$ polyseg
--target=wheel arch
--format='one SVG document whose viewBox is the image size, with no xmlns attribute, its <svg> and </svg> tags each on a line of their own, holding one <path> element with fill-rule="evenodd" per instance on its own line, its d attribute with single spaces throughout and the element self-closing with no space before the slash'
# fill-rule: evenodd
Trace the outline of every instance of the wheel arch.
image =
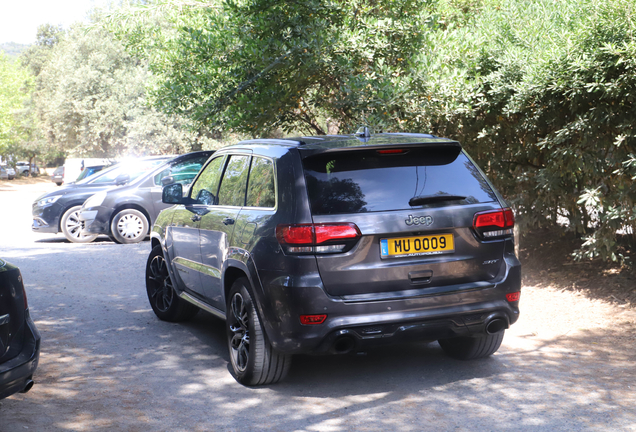
<svg viewBox="0 0 636 432">
<path fill-rule="evenodd" d="M 225 304 L 232 286 L 237 279 L 244 277 L 248 279 L 250 293 L 254 298 L 256 305 L 256 309 L 261 319 L 262 325 L 269 341 L 276 346 L 279 339 L 276 335 L 275 327 L 274 323 L 279 321 L 274 312 L 271 303 L 264 291 L 254 263 L 250 256 L 244 260 L 230 259 L 226 261 L 222 274 L 223 300 Z"/>
<path fill-rule="evenodd" d="M 252 292 L 253 288 L 252 280 L 244 269 L 234 265 L 230 265 L 225 271 L 223 277 L 223 284 L 224 302 L 227 301 L 228 295 L 235 281 L 243 277 L 247 278 L 252 286 Z"/>
</svg>

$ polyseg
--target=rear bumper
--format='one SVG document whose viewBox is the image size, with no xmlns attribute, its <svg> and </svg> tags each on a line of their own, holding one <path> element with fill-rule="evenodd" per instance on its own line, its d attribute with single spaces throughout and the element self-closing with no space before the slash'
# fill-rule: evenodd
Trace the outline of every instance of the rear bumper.
<svg viewBox="0 0 636 432">
<path fill-rule="evenodd" d="M 40 335 L 28 312 L 27 314 L 24 343 L 22 351 L 15 357 L 5 362 L 0 364 L 0 399 L 5 398 L 15 393 L 22 391 L 32 377 L 38 365 L 40 352 Z"/>
<path fill-rule="evenodd" d="M 498 318 L 501 328 L 507 328 L 519 319 L 519 302 L 508 303 L 505 297 L 506 293 L 521 291 L 520 263 L 512 254 L 506 258 L 505 273 L 493 283 L 468 284 L 454 287 L 443 292 L 429 293 L 414 290 L 413 296 L 363 301 L 349 301 L 327 295 L 322 287 L 319 274 L 307 274 L 293 278 L 274 278 L 262 288 L 269 300 L 261 311 L 265 318 L 265 329 L 272 345 L 280 351 L 287 353 L 309 353 L 338 352 L 337 343 L 340 339 L 347 339 L 354 349 L 403 341 L 426 341 L 463 336 L 477 336 L 487 334 L 486 327 Z M 299 319 L 300 314 L 326 314 L 327 318 L 322 325 L 301 325 Z M 258 271 L 265 280 L 269 279 L 266 271 Z"/>
</svg>

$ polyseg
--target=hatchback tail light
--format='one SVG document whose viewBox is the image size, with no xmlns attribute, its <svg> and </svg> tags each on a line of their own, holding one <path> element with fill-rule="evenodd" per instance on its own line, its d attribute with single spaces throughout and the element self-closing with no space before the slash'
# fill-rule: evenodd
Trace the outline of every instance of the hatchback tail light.
<svg viewBox="0 0 636 432">
<path fill-rule="evenodd" d="M 276 235 L 279 242 L 287 254 L 334 253 L 339 253 L 349 251 L 361 236 L 361 234 L 357 226 L 352 223 L 340 223 L 336 224 L 304 224 L 278 225 L 276 229 Z"/>
<path fill-rule="evenodd" d="M 473 220 L 473 227 L 480 237 L 486 239 L 490 239 L 508 236 L 513 234 L 514 223 L 515 223 L 513 211 L 509 208 L 495 210 L 476 213 Z"/>
</svg>

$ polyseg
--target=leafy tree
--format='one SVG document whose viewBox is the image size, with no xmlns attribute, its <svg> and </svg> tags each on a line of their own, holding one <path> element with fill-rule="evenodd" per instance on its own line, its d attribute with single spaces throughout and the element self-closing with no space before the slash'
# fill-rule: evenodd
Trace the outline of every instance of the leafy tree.
<svg viewBox="0 0 636 432">
<path fill-rule="evenodd" d="M 581 234 L 586 241 L 576 256 L 620 260 L 616 234 L 619 230 L 636 233 L 636 190 L 634 186 L 636 143 L 636 109 L 634 105 L 636 88 L 636 46 L 633 2 L 624 0 L 595 1 L 591 0 L 558 2 L 536 0 L 522 2 L 502 1 L 495 7 L 481 8 L 464 27 L 430 33 L 430 45 L 439 47 L 434 62 L 424 63 L 421 106 L 427 117 L 421 120 L 411 116 L 411 125 L 428 127 L 441 134 L 460 138 L 515 206 L 522 222 L 533 226 L 554 225 L 558 220 L 567 221 L 568 228 Z"/>
<path fill-rule="evenodd" d="M 23 52 L 20 58 L 23 65 L 27 66 L 32 71 L 33 75 L 38 76 L 44 66 L 48 61 L 53 49 L 60 41 L 64 34 L 63 30 L 60 26 L 56 26 L 49 24 L 43 24 L 37 28 L 36 42 Z"/>
<path fill-rule="evenodd" d="M 24 138 L 20 126 L 20 112 L 24 109 L 24 104 L 28 97 L 30 87 L 32 80 L 27 70 L 21 67 L 19 63 L 8 58 L 7 56 L 0 52 L 0 154 L 7 155 L 9 148 L 19 141 Z"/>
<path fill-rule="evenodd" d="M 410 61 L 420 48 L 423 37 L 421 2 L 413 0 L 388 0 L 355 2 L 311 0 L 303 2 L 289 2 L 266 0 L 216 2 L 160 3 L 154 9 L 146 6 L 111 16 L 111 23 L 134 52 L 148 56 L 151 68 L 157 77 L 155 102 L 163 111 L 185 115 L 202 127 L 219 130 L 234 130 L 251 134 L 267 134 L 279 128 L 287 132 L 299 130 L 317 134 L 326 134 L 328 120 L 337 129 L 347 130 L 369 121 L 380 126 L 397 123 L 409 80 L 404 78 L 414 66 Z M 130 25 L 131 19 L 158 10 L 165 21 L 155 20 L 148 25 Z"/>
<path fill-rule="evenodd" d="M 188 117 L 199 130 L 236 130 L 254 135 L 268 135 L 279 129 L 289 133 L 306 132 L 317 134 L 338 130 L 349 131 L 363 122 L 382 130 L 431 132 L 460 140 L 516 208 L 521 224 L 534 226 L 555 225 L 559 220 L 586 239 L 578 256 L 619 260 L 616 231 L 636 232 L 636 149 L 634 96 L 636 91 L 636 48 L 633 0 L 523 0 L 432 0 L 425 2 L 405 0 L 337 0 L 294 2 L 275 0 L 171 0 L 120 11 L 110 16 L 109 24 L 132 52 L 148 60 L 154 75 L 153 103 L 163 111 Z"/>
<path fill-rule="evenodd" d="M 38 88 L 35 101 L 42 130 L 49 144 L 73 155 L 108 157 L 127 154 L 179 153 L 202 147 L 205 138 L 188 132 L 185 120 L 157 112 L 148 105 L 146 99 L 146 83 L 149 73 L 144 63 L 126 53 L 122 45 L 99 26 L 88 27 L 77 25 L 56 41 L 56 34 L 41 39 L 50 42 L 51 49 L 50 54 L 41 67 L 37 61 L 26 61 L 38 70 Z"/>
</svg>

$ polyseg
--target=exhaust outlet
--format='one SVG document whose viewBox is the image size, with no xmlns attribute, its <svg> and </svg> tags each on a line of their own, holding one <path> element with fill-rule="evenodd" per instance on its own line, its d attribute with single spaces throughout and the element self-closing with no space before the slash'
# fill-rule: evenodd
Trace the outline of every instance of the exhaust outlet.
<svg viewBox="0 0 636 432">
<path fill-rule="evenodd" d="M 26 380 L 24 388 L 19 392 L 23 393 L 27 393 L 33 386 L 34 384 L 34 381 L 30 378 Z"/>
<path fill-rule="evenodd" d="M 486 333 L 489 334 L 495 334 L 500 332 L 508 328 L 507 321 L 501 318 L 494 318 L 486 324 Z"/>
<path fill-rule="evenodd" d="M 348 336 L 341 336 L 335 340 L 333 344 L 332 349 L 336 354 L 345 354 L 351 352 L 355 348 L 356 342 L 352 337 Z"/>
</svg>

